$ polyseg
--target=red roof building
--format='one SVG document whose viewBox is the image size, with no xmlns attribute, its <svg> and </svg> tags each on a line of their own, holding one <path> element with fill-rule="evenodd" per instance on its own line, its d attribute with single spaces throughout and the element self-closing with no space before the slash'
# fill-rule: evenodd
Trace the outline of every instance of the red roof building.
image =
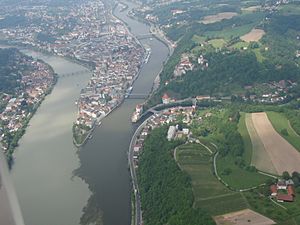
<svg viewBox="0 0 300 225">
<path fill-rule="evenodd" d="M 286 194 L 277 194 L 277 201 L 283 202 L 281 201 L 288 202 L 293 202 L 294 201 L 294 197 L 292 195 Z"/>
<path fill-rule="evenodd" d="M 293 186 L 292 185 L 288 185 L 287 189 L 288 195 L 296 196 L 295 195 L 295 190 Z"/>
<path fill-rule="evenodd" d="M 167 93 L 166 93 L 162 96 L 162 100 L 163 104 L 166 104 L 170 103 L 170 99 L 171 100 Z"/>
<path fill-rule="evenodd" d="M 271 194 L 271 196 L 276 196 L 277 194 L 277 186 L 273 184 L 273 185 L 270 186 Z"/>
</svg>

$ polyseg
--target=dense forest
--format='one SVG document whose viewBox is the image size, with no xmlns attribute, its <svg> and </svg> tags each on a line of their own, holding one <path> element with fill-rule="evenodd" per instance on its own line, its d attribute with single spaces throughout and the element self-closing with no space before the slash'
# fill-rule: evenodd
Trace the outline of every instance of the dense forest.
<svg viewBox="0 0 300 225">
<path fill-rule="evenodd" d="M 246 52 L 235 51 L 228 53 L 224 52 L 223 54 L 213 53 L 206 55 L 210 64 L 209 68 L 204 70 L 200 69 L 196 69 L 193 71 L 187 73 L 182 79 L 174 80 L 160 90 L 161 93 L 168 91 L 172 93 L 178 93 L 180 98 L 185 98 L 190 96 L 205 95 L 203 94 L 215 95 L 217 94 L 227 96 L 234 94 L 235 89 L 242 88 L 247 85 L 251 85 L 255 83 L 261 83 L 271 81 L 277 81 L 287 79 L 294 81 L 299 81 L 300 77 L 300 71 L 298 67 L 293 64 L 288 63 L 278 67 L 269 61 L 264 61 L 261 63 L 257 61 L 255 54 L 250 51 Z M 170 78 L 173 74 L 171 67 L 170 70 L 164 74 Z"/>
<path fill-rule="evenodd" d="M 166 224 L 173 225 L 209 225 L 214 223 L 211 217 L 201 209 L 197 208 L 193 208 L 193 194 L 190 179 L 187 174 L 180 170 L 173 157 L 173 149 L 181 143 L 178 141 L 168 142 L 166 138 L 166 127 L 153 130 L 149 137 L 146 139 L 143 151 L 141 155 L 138 173 L 138 177 L 140 188 L 143 213 L 143 218 L 146 225 L 162 225 Z"/>
<path fill-rule="evenodd" d="M 0 93 L 2 93 L 15 94 L 15 90 L 19 87 L 20 83 L 21 74 L 19 72 L 19 68 L 17 68 L 16 63 L 16 58 L 20 57 L 20 53 L 15 49 L 0 49 Z"/>
</svg>

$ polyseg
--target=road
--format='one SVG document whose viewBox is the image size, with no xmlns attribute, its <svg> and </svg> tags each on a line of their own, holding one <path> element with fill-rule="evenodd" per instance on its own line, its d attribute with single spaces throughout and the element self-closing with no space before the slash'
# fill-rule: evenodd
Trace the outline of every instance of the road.
<svg viewBox="0 0 300 225">
<path fill-rule="evenodd" d="M 134 225 L 142 225 L 142 215 L 141 204 L 140 195 L 137 178 L 136 171 L 134 165 L 134 161 L 133 157 L 134 153 L 133 148 L 134 150 L 134 145 L 136 141 L 137 137 L 140 133 L 143 128 L 151 117 L 149 117 L 137 128 L 133 136 L 132 137 L 129 147 L 128 158 L 129 165 L 130 167 L 130 171 L 135 198 L 135 221 Z"/>
</svg>

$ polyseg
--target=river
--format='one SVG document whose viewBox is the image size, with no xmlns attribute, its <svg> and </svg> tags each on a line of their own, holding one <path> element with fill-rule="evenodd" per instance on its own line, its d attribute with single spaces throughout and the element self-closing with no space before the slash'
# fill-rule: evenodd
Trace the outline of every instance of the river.
<svg viewBox="0 0 300 225">
<path fill-rule="evenodd" d="M 40 58 L 51 65 L 55 71 L 60 76 L 51 94 L 47 96 L 31 120 L 25 134 L 20 141 L 19 146 L 14 153 L 15 161 L 11 172 L 26 225 L 74 225 L 79 224 L 82 209 L 86 203 L 90 193 L 87 185 L 78 176 L 71 179 L 73 171 L 79 166 L 79 161 L 76 153 L 77 149 L 73 146 L 72 139 L 72 124 L 75 120 L 77 111 L 75 101 L 78 98 L 81 88 L 85 86 L 91 74 L 83 74 L 80 76 L 61 77 L 62 74 L 84 70 L 84 68 L 76 64 L 67 61 L 61 58 L 52 56 L 45 56 L 41 54 L 30 51 L 23 51 L 23 52 L 36 58 Z"/>
<path fill-rule="evenodd" d="M 21 206 L 26 225 L 78 225 L 82 210 L 87 201 L 92 204 L 86 204 L 87 214 L 92 213 L 97 208 L 103 215 L 102 219 L 105 225 L 129 225 L 131 217 L 131 191 L 130 176 L 127 158 L 127 153 L 131 137 L 135 129 L 130 120 L 131 115 L 136 105 L 144 101 L 143 99 L 126 99 L 123 104 L 104 119 L 101 125 L 94 130 L 93 137 L 79 151 L 77 157 L 76 150 L 72 144 L 72 126 L 76 113 L 75 99 L 79 97 L 79 91 L 86 83 L 90 74 L 86 74 L 82 76 L 66 77 L 60 78 L 53 91 L 45 100 L 31 121 L 26 133 L 20 141 L 20 145 L 15 154 L 16 161 L 12 171 L 12 175 Z M 155 78 L 161 69 L 168 55 L 168 48 L 161 42 L 154 38 L 141 40 L 141 43 L 151 48 L 152 53 L 148 63 L 144 65 L 138 78 L 134 84 L 132 93 L 140 93 L 144 94 L 150 92 Z M 82 70 L 82 67 L 53 56 L 47 57 L 40 55 L 36 56 L 41 58 L 52 66 L 57 73 L 62 74 L 68 72 Z M 131 19 L 126 14 L 134 5 L 128 2 L 129 8 L 121 13 L 117 8 L 115 15 L 126 22 L 134 35 L 149 33 L 149 26 Z M 77 173 L 86 183 L 76 176 L 71 180 L 73 172 L 77 167 Z M 28 52 L 31 56 L 34 52 Z"/>
<path fill-rule="evenodd" d="M 135 128 L 130 121 L 131 115 L 136 105 L 144 101 L 141 99 L 126 99 L 122 106 L 116 110 L 106 118 L 102 122 L 101 126 L 94 131 L 93 137 L 82 149 L 79 154 L 81 165 L 79 171 L 80 175 L 90 184 L 94 193 L 92 202 L 97 202 L 99 207 L 103 212 L 103 219 L 104 225 L 130 225 L 131 204 L 130 206 L 131 189 L 130 176 L 127 158 L 128 147 Z M 141 40 L 142 45 L 150 46 L 152 53 L 148 63 L 144 65 L 138 78 L 134 84 L 132 93 L 150 93 L 155 78 L 161 69 L 168 55 L 168 48 L 161 42 L 154 38 Z M 149 33 L 149 26 L 127 17 L 127 12 L 133 7 L 133 3 L 127 3 L 130 7 L 121 13 L 118 7 L 115 11 L 115 15 L 127 23 L 134 35 L 139 35 Z"/>
</svg>

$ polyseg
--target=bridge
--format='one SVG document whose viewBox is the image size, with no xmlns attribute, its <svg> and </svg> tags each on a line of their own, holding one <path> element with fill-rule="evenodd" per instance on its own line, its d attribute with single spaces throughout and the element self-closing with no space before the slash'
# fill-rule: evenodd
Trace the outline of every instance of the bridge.
<svg viewBox="0 0 300 225">
<path fill-rule="evenodd" d="M 172 107 L 179 105 L 182 103 L 189 102 L 191 101 L 191 106 L 196 104 L 196 99 L 192 98 L 185 98 L 187 99 L 178 100 L 174 102 L 172 102 L 168 104 L 161 103 L 161 104 L 156 105 L 151 108 L 150 108 L 142 114 L 138 120 L 139 120 L 145 116 L 150 113 L 155 114 L 161 113 L 160 112 L 161 110 Z"/>
<path fill-rule="evenodd" d="M 150 94 L 142 93 L 128 93 L 130 94 L 126 94 L 125 97 L 125 98 L 130 99 L 146 99 L 149 95 Z"/>
<path fill-rule="evenodd" d="M 59 77 L 61 78 L 65 77 L 76 76 L 84 74 L 90 73 L 90 71 L 85 69 L 86 70 L 82 70 L 73 72 L 66 73 L 62 73 L 60 74 L 59 72 Z"/>
<path fill-rule="evenodd" d="M 139 40 L 146 39 L 154 37 L 154 35 L 150 33 L 146 34 L 141 34 L 136 36 L 137 39 Z"/>
</svg>

